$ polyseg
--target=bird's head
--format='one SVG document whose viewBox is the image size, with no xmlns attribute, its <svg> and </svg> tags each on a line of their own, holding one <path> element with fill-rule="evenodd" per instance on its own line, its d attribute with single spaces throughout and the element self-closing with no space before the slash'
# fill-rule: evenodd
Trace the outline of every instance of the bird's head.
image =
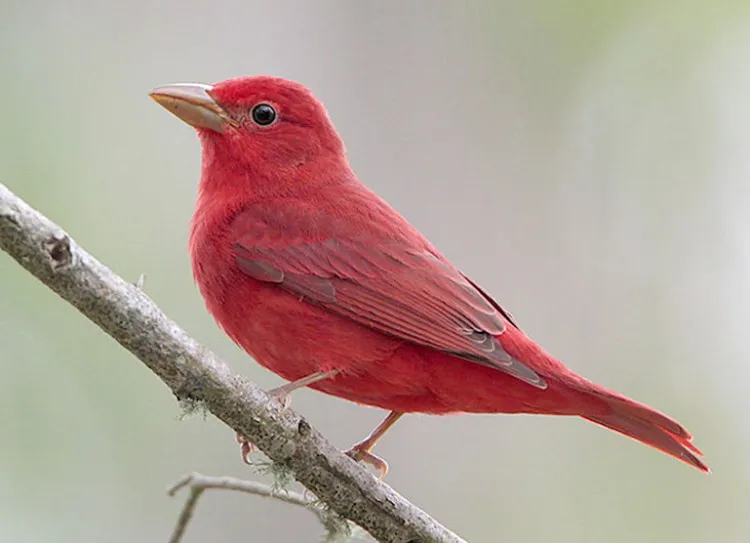
<svg viewBox="0 0 750 543">
<path fill-rule="evenodd" d="M 247 171 L 263 171 L 271 166 L 278 172 L 297 168 L 322 156 L 343 156 L 343 144 L 332 124 L 323 105 L 301 84 L 280 78 L 267 76 L 253 76 L 227 80 L 214 85 L 194 84 L 174 84 L 157 87 L 149 93 L 153 99 L 182 120 L 196 128 L 203 146 L 204 168 L 210 168 L 213 163 L 228 165 Z"/>
</svg>

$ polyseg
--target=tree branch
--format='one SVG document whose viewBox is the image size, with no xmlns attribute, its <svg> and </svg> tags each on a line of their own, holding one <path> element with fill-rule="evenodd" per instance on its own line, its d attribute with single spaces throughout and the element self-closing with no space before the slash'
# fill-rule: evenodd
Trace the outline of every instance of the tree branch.
<svg viewBox="0 0 750 543">
<path fill-rule="evenodd" d="M 459 543 L 461 539 L 373 476 L 330 444 L 303 418 L 290 408 L 284 412 L 255 384 L 232 373 L 225 363 L 190 337 L 161 311 L 140 289 L 122 279 L 76 244 L 61 228 L 33 209 L 0 184 L 0 247 L 37 278 L 79 310 L 138 358 L 166 384 L 180 400 L 200 401 L 213 415 L 246 437 L 272 460 L 285 466 L 295 478 L 335 512 L 361 526 L 379 541 L 386 543 L 446 542 Z"/>
<path fill-rule="evenodd" d="M 205 490 L 212 489 L 231 490 L 268 498 L 272 498 L 286 503 L 302 507 L 314 513 L 329 533 L 327 541 L 342 541 L 342 536 L 349 540 L 350 530 L 350 525 L 338 515 L 324 508 L 318 500 L 308 498 L 301 494 L 283 489 L 275 489 L 273 486 L 254 481 L 249 481 L 228 477 L 210 477 L 195 472 L 185 476 L 168 490 L 168 495 L 173 496 L 184 487 L 189 487 L 189 493 L 170 539 L 170 543 L 177 543 L 181 541 L 199 498 Z"/>
</svg>

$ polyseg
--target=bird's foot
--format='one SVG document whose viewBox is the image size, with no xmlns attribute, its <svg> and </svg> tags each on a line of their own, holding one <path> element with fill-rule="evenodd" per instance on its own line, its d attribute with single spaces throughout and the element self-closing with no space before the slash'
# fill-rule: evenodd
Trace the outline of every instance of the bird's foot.
<svg viewBox="0 0 750 543">
<path fill-rule="evenodd" d="M 249 457 L 250 454 L 256 450 L 256 448 L 245 436 L 238 432 L 237 431 L 236 436 L 237 441 L 241 446 L 241 451 L 242 459 L 245 464 L 250 465 L 251 463 Z"/>
<path fill-rule="evenodd" d="M 338 370 L 331 370 L 327 372 L 318 372 L 288 383 L 267 391 L 267 394 L 276 400 L 280 404 L 281 408 L 282 414 L 291 406 L 291 393 L 296 390 L 332 377 L 338 374 Z"/>
<path fill-rule="evenodd" d="M 374 443 L 370 443 L 366 440 L 355 445 L 344 453 L 355 461 L 362 462 L 371 466 L 379 473 L 379 480 L 383 480 L 387 474 L 389 469 L 388 463 L 383 459 L 370 452 Z"/>
<path fill-rule="evenodd" d="M 281 413 L 284 414 L 288 410 L 291 405 L 291 390 L 285 385 L 267 391 L 267 394 L 279 404 L 281 408 Z"/>
</svg>

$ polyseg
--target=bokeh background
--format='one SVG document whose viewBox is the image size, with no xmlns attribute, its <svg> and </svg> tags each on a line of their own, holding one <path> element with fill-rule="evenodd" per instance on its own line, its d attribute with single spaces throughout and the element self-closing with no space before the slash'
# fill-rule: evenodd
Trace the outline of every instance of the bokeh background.
<svg viewBox="0 0 750 543">
<path fill-rule="evenodd" d="M 387 482 L 471 542 L 750 542 L 750 341 L 750 69 L 750 6 L 747 2 L 583 0 L 448 2 L 254 1 L 206 2 L 179 0 L 155 2 L 0 0 L 0 180 L 68 230 L 81 244 L 127 279 L 147 273 L 146 291 L 172 317 L 239 371 L 268 388 L 281 383 L 230 343 L 208 316 L 191 278 L 186 243 L 199 169 L 199 146 L 192 131 L 147 98 L 152 86 L 178 81 L 213 82 L 238 75 L 268 73 L 303 81 L 326 103 L 360 177 L 424 232 L 444 253 L 507 306 L 531 335 L 575 370 L 679 418 L 695 435 L 715 473 L 707 477 L 662 454 L 580 420 L 522 416 L 407 417 L 376 448 L 392 464 Z M 232 432 L 212 418 L 182 418 L 170 392 L 127 352 L 5 256 L 0 254 L 0 537 L 3 542 L 166 541 L 184 499 L 166 497 L 165 487 L 190 470 L 264 479 L 241 464 Z M 247 496 L 216 492 L 204 496 L 185 541 L 314 542 L 324 533 L 312 515 L 298 508 Z M 293 405 L 342 449 L 364 436 L 384 413 L 302 390 Z"/>
</svg>

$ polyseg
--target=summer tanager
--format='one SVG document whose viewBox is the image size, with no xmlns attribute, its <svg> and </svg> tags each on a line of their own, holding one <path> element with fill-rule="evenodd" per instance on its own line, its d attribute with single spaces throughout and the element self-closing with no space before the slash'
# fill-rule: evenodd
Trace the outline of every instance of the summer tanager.
<svg viewBox="0 0 750 543">
<path fill-rule="evenodd" d="M 358 403 L 390 410 L 388 417 L 365 439 L 347 452 L 356 459 L 368 462 L 385 474 L 388 465 L 370 452 L 376 442 L 404 413 L 523 413 L 579 416 L 649 445 L 704 471 L 708 471 L 687 430 L 668 416 L 578 376 L 529 338 L 501 305 L 451 263 L 394 209 L 358 180 L 347 159 L 344 146 L 322 104 L 303 85 L 279 78 L 261 76 L 230 79 L 212 86 L 196 84 L 167 85 L 154 89 L 150 96 L 176 116 L 196 128 L 202 148 L 202 169 L 189 245 L 194 276 L 208 308 L 225 332 L 258 362 L 290 382 L 271 391 L 285 405 L 290 391 L 305 386 Z"/>
</svg>

